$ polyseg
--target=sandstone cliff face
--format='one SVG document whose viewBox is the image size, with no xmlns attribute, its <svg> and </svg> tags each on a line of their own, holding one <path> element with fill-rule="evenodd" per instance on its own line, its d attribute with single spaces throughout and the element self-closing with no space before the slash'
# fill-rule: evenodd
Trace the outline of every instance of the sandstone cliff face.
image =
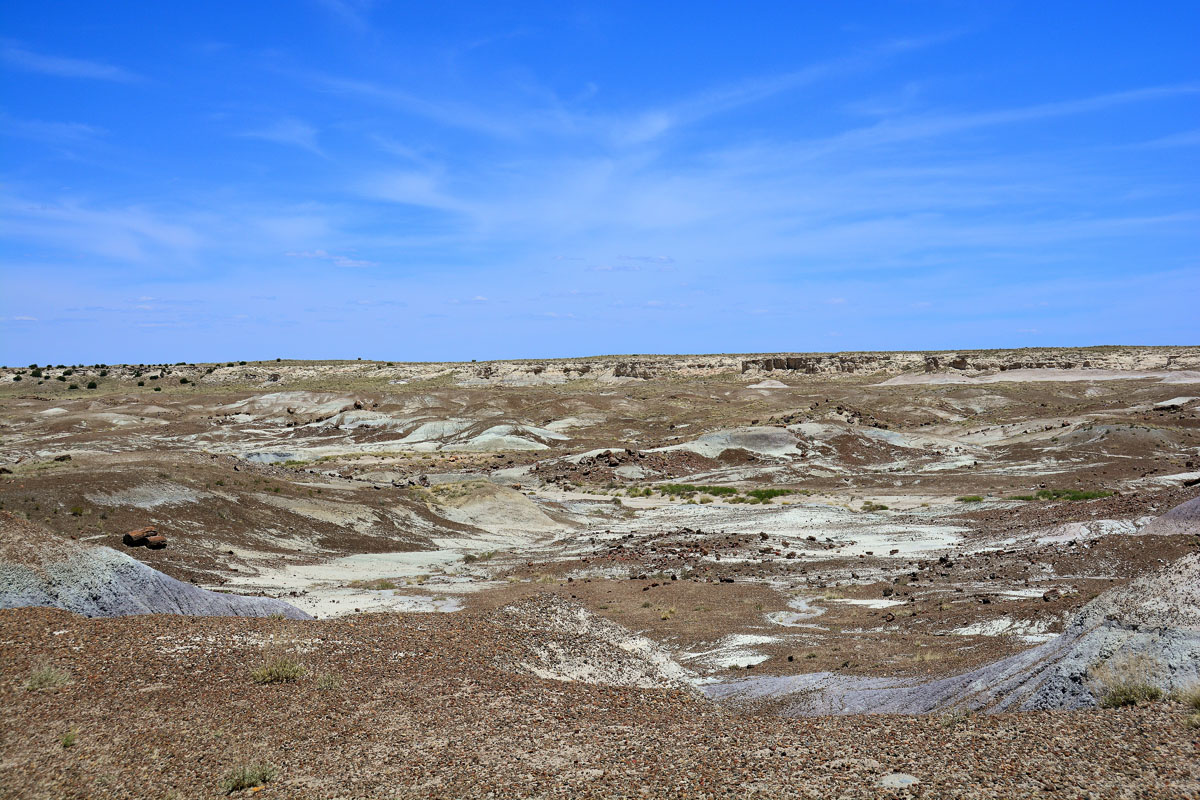
<svg viewBox="0 0 1200 800">
<path fill-rule="evenodd" d="M 1065 348 L 971 351 L 817 354 L 758 356 L 741 361 L 741 372 L 787 371 L 808 374 L 850 373 L 854 374 L 958 371 L 979 373 L 1026 369 L 1180 370 L 1200 368 L 1200 347 L 1102 347 L 1098 348 Z"/>
</svg>

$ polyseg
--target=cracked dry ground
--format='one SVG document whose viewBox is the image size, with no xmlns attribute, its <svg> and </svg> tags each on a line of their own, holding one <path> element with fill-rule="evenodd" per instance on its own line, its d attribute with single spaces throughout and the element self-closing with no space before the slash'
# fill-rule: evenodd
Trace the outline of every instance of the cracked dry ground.
<svg viewBox="0 0 1200 800">
<path fill-rule="evenodd" d="M 475 610 L 452 615 L 370 615 L 312 622 L 231 618 L 141 617 L 91 620 L 48 608 L 0 611 L 0 798 L 196 798 L 221 796 L 221 779 L 238 764 L 267 761 L 279 771 L 264 788 L 235 793 L 263 798 L 666 797 L 892 797 L 915 791 L 878 787 L 880 777 L 894 771 L 917 776 L 920 797 L 1200 798 L 1200 742 L 1183 706 L 1167 702 L 1128 709 L 942 717 L 938 715 L 783 718 L 734 712 L 678 690 L 617 688 L 539 679 L 513 671 L 538 642 Z M 306 675 L 293 683 L 256 685 L 249 672 L 270 654 L 291 653 L 305 665 Z M 58 690 L 28 691 L 23 682 L 41 664 L 69 671 L 71 682 Z"/>
</svg>

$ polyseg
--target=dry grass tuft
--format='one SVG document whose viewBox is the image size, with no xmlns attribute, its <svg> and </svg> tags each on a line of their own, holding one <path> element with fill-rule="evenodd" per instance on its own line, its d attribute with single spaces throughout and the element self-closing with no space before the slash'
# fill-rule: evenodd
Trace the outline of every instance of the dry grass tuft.
<svg viewBox="0 0 1200 800">
<path fill-rule="evenodd" d="M 262 786 L 274 779 L 278 773 L 277 767 L 267 763 L 257 763 L 255 764 L 243 764 L 233 768 L 220 783 L 221 790 L 227 795 L 237 791 Z"/>
<path fill-rule="evenodd" d="M 71 680 L 70 674 L 65 670 L 48 664 L 41 664 L 33 669 L 23 687 L 28 691 L 38 691 L 61 688 L 70 684 Z"/>
<path fill-rule="evenodd" d="M 293 682 L 304 676 L 306 671 L 302 664 L 293 657 L 285 655 L 277 655 L 270 658 L 250 673 L 254 682 L 258 684 L 271 684 Z"/>
<path fill-rule="evenodd" d="M 1136 705 L 1141 702 L 1150 702 L 1162 699 L 1164 692 L 1152 683 L 1156 662 L 1144 654 L 1134 655 L 1116 655 L 1088 670 L 1093 693 L 1099 696 L 1101 708 L 1117 708 Z"/>
</svg>

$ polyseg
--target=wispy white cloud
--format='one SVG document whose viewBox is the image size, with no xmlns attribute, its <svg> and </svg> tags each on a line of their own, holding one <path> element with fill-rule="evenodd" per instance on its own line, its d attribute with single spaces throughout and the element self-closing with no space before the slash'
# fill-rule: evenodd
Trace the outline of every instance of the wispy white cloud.
<svg viewBox="0 0 1200 800">
<path fill-rule="evenodd" d="M 316 4 L 329 12 L 332 16 L 353 29 L 364 32 L 368 27 L 368 15 L 375 2 L 371 0 L 315 0 Z"/>
<path fill-rule="evenodd" d="M 36 53 L 11 43 L 0 44 L 0 58 L 11 67 L 22 70 L 61 77 L 90 79 L 121 82 L 134 82 L 142 80 L 141 76 L 124 68 L 101 62 L 76 58 L 47 55 Z"/>
<path fill-rule="evenodd" d="M 372 267 L 378 266 L 378 262 L 362 259 L 353 258 L 343 255 L 330 253 L 321 249 L 311 251 L 297 252 L 289 252 L 285 255 L 293 258 L 316 259 L 328 261 L 337 267 L 352 268 Z"/>
<path fill-rule="evenodd" d="M 27 119 L 16 119 L 0 112 L 0 134 L 46 142 L 65 144 L 75 144 L 93 140 L 105 134 L 103 129 L 92 125 L 76 122 L 56 122 Z"/>
<path fill-rule="evenodd" d="M 239 135 L 246 138 L 258 139 L 300 148 L 318 155 L 325 156 L 318 144 L 318 130 L 313 126 L 303 121 L 291 118 L 284 118 L 262 128 L 243 132 Z"/>
</svg>

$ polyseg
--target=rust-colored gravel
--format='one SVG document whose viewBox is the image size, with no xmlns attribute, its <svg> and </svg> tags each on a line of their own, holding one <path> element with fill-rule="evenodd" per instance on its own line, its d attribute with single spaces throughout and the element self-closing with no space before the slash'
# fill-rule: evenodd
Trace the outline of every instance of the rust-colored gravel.
<svg viewBox="0 0 1200 800">
<path fill-rule="evenodd" d="M 738 714 L 681 691 L 625 689 L 544 680 L 514 673 L 502 665 L 519 663 L 536 632 L 511 632 L 479 612 L 438 615 L 371 615 L 315 622 L 160 616 L 89 620 L 51 609 L 0 610 L 0 798 L 196 798 L 220 796 L 220 781 L 230 769 L 245 762 L 268 761 L 279 773 L 265 788 L 236 794 L 261 798 L 755 797 L 874 798 L 915 794 L 927 798 L 1177 798 L 1200 797 L 1200 732 L 1186 726 L 1183 706 L 1164 703 L 1123 710 L 974 716 L 966 719 L 884 716 L 785 719 Z M 265 686 L 252 683 L 249 671 L 271 653 L 293 653 L 308 672 L 298 682 Z M 40 663 L 69 670 L 73 683 L 58 690 L 28 691 L 23 683 Z M 921 781 L 914 789 L 881 789 L 876 782 L 890 772 L 908 773 Z M 342 685 L 323 689 L 321 676 L 336 676 Z M 66 748 L 62 737 L 72 730 L 77 739 Z"/>
</svg>

